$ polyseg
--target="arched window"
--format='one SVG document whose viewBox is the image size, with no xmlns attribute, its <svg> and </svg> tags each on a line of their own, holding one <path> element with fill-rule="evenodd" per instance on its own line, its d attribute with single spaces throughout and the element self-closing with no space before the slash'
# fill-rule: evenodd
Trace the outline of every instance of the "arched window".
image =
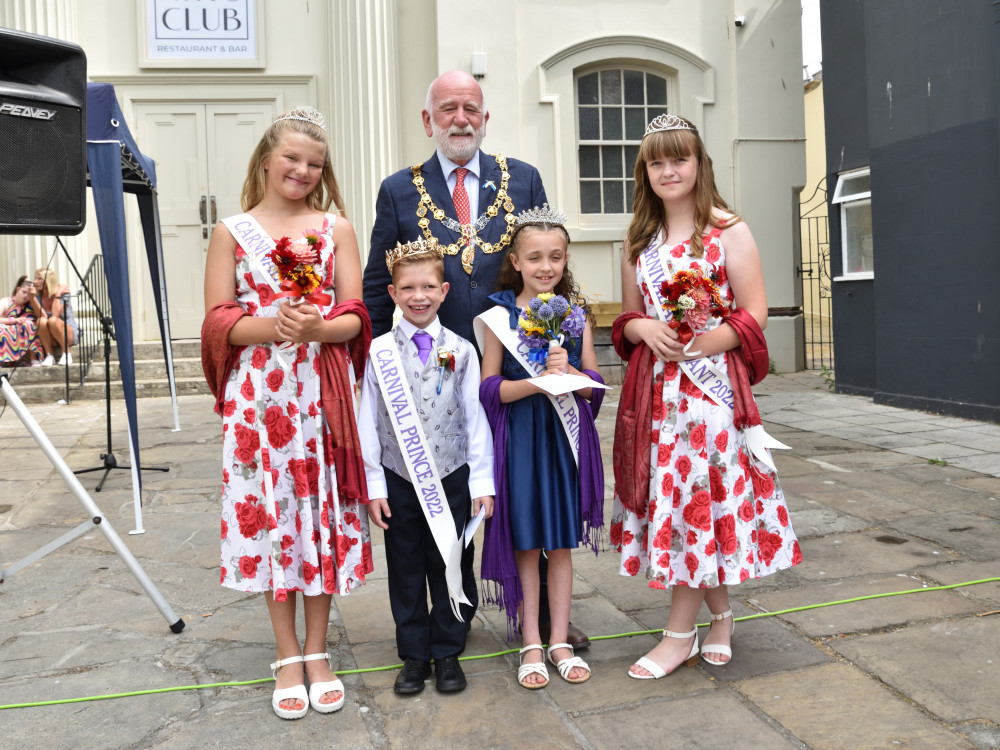
<svg viewBox="0 0 1000 750">
<path fill-rule="evenodd" d="M 633 170 L 646 124 L 657 115 L 668 112 L 668 80 L 664 75 L 629 67 L 614 67 L 581 71 L 576 77 L 577 136 L 580 214 L 626 214 L 632 212 Z"/>
</svg>

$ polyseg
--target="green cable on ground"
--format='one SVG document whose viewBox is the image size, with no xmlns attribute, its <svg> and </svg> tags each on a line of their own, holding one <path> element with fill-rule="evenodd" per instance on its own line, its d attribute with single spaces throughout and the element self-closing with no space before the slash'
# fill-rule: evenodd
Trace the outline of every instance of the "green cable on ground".
<svg viewBox="0 0 1000 750">
<path fill-rule="evenodd" d="M 263 678 L 253 680 L 224 682 L 143 690 L 130 692 L 45 701 L 0 705 L 0 710 L 58 705 L 62 704 L 77 703 L 191 690 L 254 685 L 273 682 L 273 678 Z M 734 622 L 770 617 L 837 605 L 895 596 L 951 589 L 980 584 L 1000 581 L 1000 576 L 959 583 L 861 596 L 848 599 L 800 606 L 772 612 L 763 612 L 734 618 Z M 660 634 L 661 629 L 653 629 L 616 634 L 590 637 L 591 641 L 607 640 L 640 635 Z M 368 673 L 391 670 L 401 668 L 402 663 L 384 666 L 349 670 L 338 670 L 337 675 L 344 675 Z M 458 660 L 466 661 L 490 658 L 516 653 L 519 649 L 513 648 L 486 654 L 463 656 Z M 699 623 L 697 627 L 706 627 L 710 623 Z"/>
</svg>

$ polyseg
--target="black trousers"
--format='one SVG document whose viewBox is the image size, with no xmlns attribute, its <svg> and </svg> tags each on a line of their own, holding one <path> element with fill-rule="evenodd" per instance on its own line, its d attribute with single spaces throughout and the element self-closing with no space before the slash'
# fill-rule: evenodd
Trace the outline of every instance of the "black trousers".
<svg viewBox="0 0 1000 750">
<path fill-rule="evenodd" d="M 397 651 L 400 659 L 414 658 L 426 661 L 461 654 L 465 647 L 467 622 L 471 621 L 478 606 L 478 589 L 473 569 L 474 542 L 464 549 L 461 562 L 463 589 L 472 606 L 460 605 L 464 622 L 457 619 L 452 612 L 445 575 L 445 565 L 436 545 L 412 484 L 405 478 L 384 467 L 390 515 L 384 538 L 387 564 L 390 605 L 396 628 Z M 464 465 L 442 479 L 457 534 L 462 534 L 471 512 L 471 499 L 468 486 L 469 468 Z M 427 595 L 429 589 L 431 606 L 428 610 Z"/>
</svg>

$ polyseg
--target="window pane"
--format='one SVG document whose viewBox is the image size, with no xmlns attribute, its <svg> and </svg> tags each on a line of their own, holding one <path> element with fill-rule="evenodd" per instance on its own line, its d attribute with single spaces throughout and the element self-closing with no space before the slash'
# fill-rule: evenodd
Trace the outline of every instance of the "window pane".
<svg viewBox="0 0 1000 750">
<path fill-rule="evenodd" d="M 625 213 L 624 208 L 624 197 L 623 182 L 619 180 L 603 182 L 604 210 L 604 214 L 615 213 Z"/>
<path fill-rule="evenodd" d="M 598 73 L 592 73 L 578 78 L 578 104 L 598 104 Z"/>
<path fill-rule="evenodd" d="M 581 212 L 585 214 L 597 214 L 601 213 L 601 204 L 600 181 L 581 181 L 580 186 Z"/>
<path fill-rule="evenodd" d="M 622 93 L 621 70 L 600 71 L 601 101 L 602 104 L 622 104 Z"/>
<path fill-rule="evenodd" d="M 579 107 L 579 137 L 581 141 L 600 139 L 599 128 L 599 109 L 595 107 Z"/>
<path fill-rule="evenodd" d="M 873 260 L 873 245 L 871 205 L 869 201 L 852 204 L 846 204 L 841 208 L 845 212 L 846 222 L 846 252 L 844 272 L 848 273 L 869 272 L 874 271 Z"/>
<path fill-rule="evenodd" d="M 595 146 L 580 146 L 579 151 L 579 166 L 581 178 L 600 178 L 599 147 Z"/>
<path fill-rule="evenodd" d="M 668 112 L 666 107 L 648 107 L 647 110 L 647 123 L 651 121 L 656 117 L 662 114 L 667 114 Z"/>
<path fill-rule="evenodd" d="M 623 155 L 623 148 L 620 146 L 605 146 L 601 148 L 602 155 L 603 173 L 603 178 L 615 177 L 620 178 L 624 176 L 622 163 Z"/>
<path fill-rule="evenodd" d="M 644 81 L 644 75 L 641 71 L 629 70 L 624 70 L 624 103 L 641 105 L 645 104 L 643 85 Z"/>
<path fill-rule="evenodd" d="M 647 95 L 646 103 L 653 105 L 667 105 L 667 82 L 665 78 L 650 73 L 646 73 Z"/>
<path fill-rule="evenodd" d="M 871 192 L 870 172 L 861 174 L 841 177 L 837 189 L 837 197 L 841 198 L 862 193 Z"/>
<path fill-rule="evenodd" d="M 626 209 L 626 213 L 632 213 L 634 210 L 634 189 L 635 185 L 634 180 L 628 179 L 625 184 L 626 196 L 625 194 L 626 203 L 625 207 Z"/>
<path fill-rule="evenodd" d="M 627 107 L 625 110 L 625 139 L 637 141 L 641 140 L 644 134 L 646 125 L 645 114 L 645 109 L 641 107 Z"/>
<path fill-rule="evenodd" d="M 633 175 L 636 162 L 638 158 L 639 151 L 639 147 L 626 145 L 624 150 L 625 158 L 625 166 L 626 172 L 629 176 Z"/>
<path fill-rule="evenodd" d="M 617 141 L 622 140 L 623 133 L 622 124 L 622 108 L 602 108 L 601 112 L 602 116 L 602 140 L 613 140 Z"/>
</svg>

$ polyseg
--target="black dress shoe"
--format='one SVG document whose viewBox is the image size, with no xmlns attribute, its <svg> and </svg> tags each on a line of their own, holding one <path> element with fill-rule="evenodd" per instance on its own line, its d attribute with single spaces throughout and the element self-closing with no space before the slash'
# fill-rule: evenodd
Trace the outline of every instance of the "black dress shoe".
<svg viewBox="0 0 1000 750">
<path fill-rule="evenodd" d="M 566 641 L 576 651 L 588 649 L 591 645 L 589 637 L 580 629 L 569 622 Z M 550 627 L 550 623 L 545 623 L 539 625 L 540 636 L 543 643 L 549 644 L 551 632 Z"/>
<path fill-rule="evenodd" d="M 404 662 L 404 666 L 397 676 L 394 686 L 394 691 L 398 694 L 415 694 L 421 692 L 425 686 L 425 681 L 431 674 L 431 667 L 429 662 L 417 659 L 407 658 Z"/>
<path fill-rule="evenodd" d="M 436 689 L 440 692 L 448 693 L 462 691 L 467 685 L 467 681 L 457 656 L 450 656 L 435 660 L 436 684 Z"/>
</svg>

